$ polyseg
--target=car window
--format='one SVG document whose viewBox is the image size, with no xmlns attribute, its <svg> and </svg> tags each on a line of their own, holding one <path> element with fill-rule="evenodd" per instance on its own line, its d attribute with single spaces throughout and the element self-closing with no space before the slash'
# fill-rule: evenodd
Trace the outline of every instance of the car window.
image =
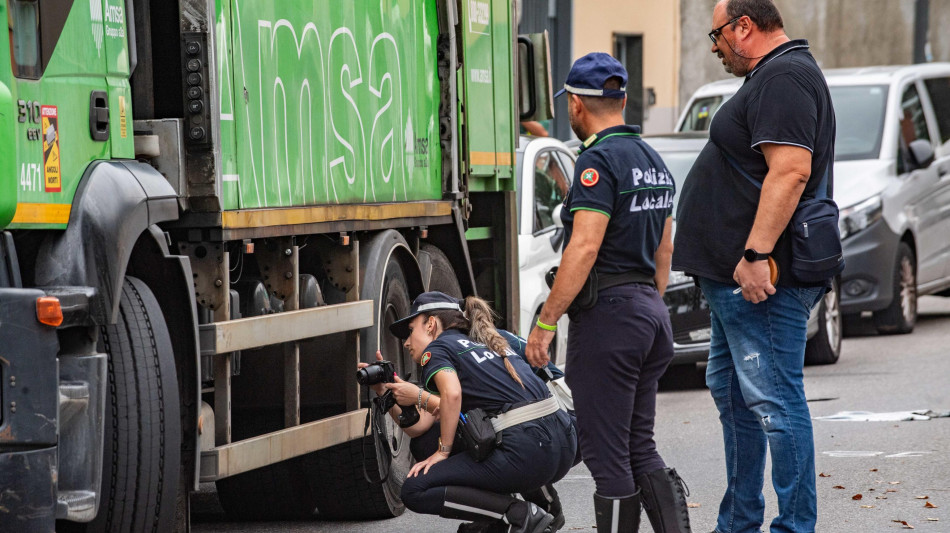
<svg viewBox="0 0 950 533">
<path fill-rule="evenodd" d="M 554 225 L 552 216 L 554 208 L 562 202 L 568 191 L 569 185 L 568 175 L 562 167 L 553 149 L 541 151 L 535 160 L 534 217 L 534 233 L 540 232 Z"/>
<path fill-rule="evenodd" d="M 904 92 L 902 96 L 901 105 L 902 112 L 900 116 L 900 124 L 902 137 L 905 144 L 908 144 L 917 139 L 925 139 L 929 141 L 930 137 L 925 116 L 918 92 L 915 85 L 910 85 Z"/>
<path fill-rule="evenodd" d="M 714 115 L 720 107 L 730 96 L 717 95 L 708 97 L 698 98 L 694 101 L 690 107 L 680 130 L 685 132 L 692 131 L 707 131 Z"/>
<path fill-rule="evenodd" d="M 572 181 L 575 167 L 575 162 L 573 158 L 568 154 L 561 151 L 557 151 L 556 153 L 559 160 L 565 172 L 569 187 Z"/>
<path fill-rule="evenodd" d="M 950 77 L 944 77 L 925 80 L 925 86 L 931 101 L 939 130 L 941 143 L 946 143 L 950 138 Z"/>
<path fill-rule="evenodd" d="M 671 151 L 669 152 L 658 152 L 674 180 L 677 194 L 674 195 L 672 208 L 675 215 L 680 195 L 679 192 L 682 191 L 688 174 L 699 154 L 697 151 Z"/>
<path fill-rule="evenodd" d="M 829 86 L 834 107 L 836 123 L 835 154 L 835 161 L 866 159 L 875 159 L 879 157 L 883 133 L 884 119 L 888 91 L 886 86 Z"/>
</svg>

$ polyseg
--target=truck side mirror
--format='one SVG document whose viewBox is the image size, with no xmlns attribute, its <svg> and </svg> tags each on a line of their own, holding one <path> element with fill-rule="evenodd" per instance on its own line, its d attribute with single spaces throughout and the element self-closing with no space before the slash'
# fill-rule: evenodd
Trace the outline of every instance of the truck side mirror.
<svg viewBox="0 0 950 533">
<path fill-rule="evenodd" d="M 517 81 L 520 117 L 520 121 L 539 121 L 552 119 L 554 115 L 554 105 L 551 77 L 550 50 L 547 30 L 542 33 L 519 35 L 517 43 L 518 55 L 518 74 Z"/>
</svg>

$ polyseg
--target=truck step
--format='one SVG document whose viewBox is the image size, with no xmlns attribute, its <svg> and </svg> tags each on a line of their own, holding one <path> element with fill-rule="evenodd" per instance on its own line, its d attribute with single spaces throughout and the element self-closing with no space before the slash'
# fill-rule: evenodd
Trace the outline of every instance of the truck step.
<svg viewBox="0 0 950 533">
<path fill-rule="evenodd" d="M 89 491 L 76 490 L 74 491 L 59 491 L 57 497 L 57 518 L 83 522 L 87 522 L 93 519 L 96 514 L 96 504 L 97 496 L 95 492 Z"/>
<path fill-rule="evenodd" d="M 373 303 L 370 299 L 325 306 L 201 325 L 199 331 L 199 337 L 202 355 L 222 354 L 247 349 L 293 341 L 368 327 L 373 325 Z"/>
<path fill-rule="evenodd" d="M 209 482 L 235 475 L 354 440 L 362 437 L 366 413 L 366 408 L 308 423 L 267 434 L 220 446 L 201 453 L 200 482 Z"/>
</svg>

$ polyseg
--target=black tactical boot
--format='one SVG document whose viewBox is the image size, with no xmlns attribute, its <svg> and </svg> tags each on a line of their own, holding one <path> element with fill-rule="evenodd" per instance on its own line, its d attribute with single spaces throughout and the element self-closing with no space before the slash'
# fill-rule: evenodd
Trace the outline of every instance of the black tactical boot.
<svg viewBox="0 0 950 533">
<path fill-rule="evenodd" d="M 509 533 L 544 533 L 553 520 L 553 517 L 534 504 L 522 501 L 511 496 L 468 487 L 451 486 L 446 488 L 441 516 L 447 518 L 473 520 L 473 525 L 462 524 L 467 527 L 494 527 L 500 521 L 510 526 Z"/>
<path fill-rule="evenodd" d="M 664 468 L 635 477 L 635 482 L 640 487 L 642 502 L 654 531 L 658 533 L 691 533 L 686 497 L 689 493 L 684 481 L 673 468 Z"/>
<path fill-rule="evenodd" d="M 550 526 L 554 520 L 554 517 L 535 504 L 528 502 L 519 501 L 512 505 L 506 515 L 506 519 L 511 525 L 510 533 L 548 533 Z"/>
<path fill-rule="evenodd" d="M 594 493 L 594 503 L 597 529 L 598 533 L 635 533 L 639 532 L 640 512 L 640 491 L 626 498 L 606 498 Z"/>
<path fill-rule="evenodd" d="M 521 494 L 527 502 L 533 502 L 555 518 L 549 528 L 548 532 L 553 533 L 561 529 L 565 523 L 565 519 L 557 492 L 552 485 L 546 485 L 534 491 L 523 493 Z"/>
</svg>

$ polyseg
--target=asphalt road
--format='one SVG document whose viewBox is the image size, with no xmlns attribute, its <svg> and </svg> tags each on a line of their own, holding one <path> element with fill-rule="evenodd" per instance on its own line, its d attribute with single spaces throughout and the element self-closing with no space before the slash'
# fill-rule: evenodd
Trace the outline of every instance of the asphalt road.
<svg viewBox="0 0 950 533">
<path fill-rule="evenodd" d="M 818 472 L 819 532 L 880 532 L 905 529 L 904 521 L 918 531 L 950 533 L 950 418 L 936 418 L 926 421 L 874 422 L 814 420 Z M 848 411 L 869 411 L 879 413 L 917 410 L 950 411 L 950 299 L 930 297 L 920 299 L 921 318 L 913 335 L 877 336 L 866 320 L 852 325 L 844 342 L 842 357 L 836 365 L 805 368 L 806 390 L 813 418 Z M 699 374 L 679 373 L 665 380 L 658 399 L 657 442 L 661 453 L 689 484 L 693 532 L 712 531 L 725 483 L 725 470 L 717 412 Z M 372 522 L 328 522 L 234 523 L 221 513 L 211 484 L 193 498 L 194 532 L 455 532 L 458 522 L 407 512 L 396 519 Z M 594 522 L 591 498 L 595 485 L 582 463 L 558 483 L 567 521 L 563 531 L 593 530 Z M 766 479 L 766 527 L 776 512 L 775 495 Z M 645 517 L 640 531 L 651 531 Z M 928 502 L 937 508 L 924 507 Z"/>
</svg>

